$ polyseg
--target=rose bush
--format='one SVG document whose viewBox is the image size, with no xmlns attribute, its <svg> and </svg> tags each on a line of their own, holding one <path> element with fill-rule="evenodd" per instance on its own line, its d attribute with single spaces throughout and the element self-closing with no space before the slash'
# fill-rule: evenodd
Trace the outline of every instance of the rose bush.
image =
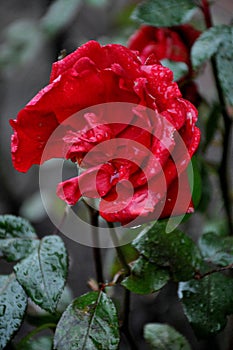
<svg viewBox="0 0 233 350">
<path fill-rule="evenodd" d="M 17 170 L 25 172 L 34 164 L 39 164 L 48 159 L 56 157 L 63 157 L 78 163 L 84 170 L 80 175 L 60 183 L 58 187 L 57 195 L 71 205 L 75 204 L 81 197 L 100 198 L 100 214 L 108 221 L 126 224 L 139 217 L 146 220 L 194 211 L 191 199 L 186 206 L 181 199 L 177 205 L 178 192 L 182 191 L 184 197 L 191 196 L 186 171 L 191 157 L 198 147 L 200 136 L 199 130 L 195 125 L 197 118 L 197 111 L 191 103 L 183 98 L 177 85 L 173 80 L 173 74 L 168 68 L 164 67 L 153 56 L 149 61 L 141 60 L 137 53 L 121 45 L 113 44 L 102 46 L 94 41 L 90 41 L 63 59 L 53 64 L 49 85 L 39 92 L 19 113 L 16 120 L 9 121 L 15 132 L 12 138 L 12 156 L 14 165 Z M 127 106 L 122 110 L 120 102 Z M 116 146 L 111 142 L 117 140 Z M 55 131 L 55 137 L 51 138 Z"/>
<path fill-rule="evenodd" d="M 193 45 L 196 40 L 200 36 L 201 32 L 197 30 L 188 24 L 182 24 L 184 25 L 175 26 L 168 28 L 162 28 L 144 25 L 139 28 L 129 39 L 128 46 L 131 50 L 137 50 L 143 62 L 153 56 L 159 60 L 166 59 L 177 62 L 184 62 L 188 67 L 188 71 L 186 75 L 179 80 L 180 86 L 183 96 L 195 104 L 197 104 L 199 100 L 196 84 L 191 81 L 193 77 L 193 72 L 190 57 L 190 52 Z"/>
</svg>

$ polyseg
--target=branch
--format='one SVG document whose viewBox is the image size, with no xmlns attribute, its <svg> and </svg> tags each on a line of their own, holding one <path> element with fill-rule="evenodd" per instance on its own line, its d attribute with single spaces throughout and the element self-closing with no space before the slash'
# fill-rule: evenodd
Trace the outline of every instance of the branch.
<svg viewBox="0 0 233 350">
<path fill-rule="evenodd" d="M 205 277 L 210 275 L 214 273 L 220 272 L 232 269 L 233 267 L 233 263 L 231 264 L 230 264 L 226 266 L 217 268 L 209 271 L 203 274 L 199 273 L 201 272 L 196 272 L 194 278 L 197 280 L 203 279 Z"/>
</svg>

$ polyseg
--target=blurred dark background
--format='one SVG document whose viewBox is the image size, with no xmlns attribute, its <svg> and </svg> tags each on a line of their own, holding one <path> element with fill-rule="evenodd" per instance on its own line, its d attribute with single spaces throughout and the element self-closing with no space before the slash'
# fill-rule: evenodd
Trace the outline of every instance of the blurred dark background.
<svg viewBox="0 0 233 350">
<path fill-rule="evenodd" d="M 102 43 L 115 42 L 124 44 L 131 33 L 137 28 L 138 24 L 129 20 L 129 15 L 137 1 L 117 0 L 94 0 L 84 1 L 73 0 L 67 1 L 66 9 L 61 8 L 54 9 L 52 1 L 46 0 L 1 0 L 0 5 L 1 20 L 0 25 L 0 214 L 11 214 L 24 216 L 32 222 L 40 236 L 52 233 L 55 229 L 47 216 L 40 199 L 38 181 L 38 167 L 34 166 L 25 174 L 15 171 L 11 163 L 10 146 L 10 139 L 12 131 L 9 125 L 9 119 L 15 118 L 19 110 L 43 87 L 48 83 L 52 63 L 56 60 L 63 49 L 70 53 L 83 43 L 91 39 L 98 40 Z M 132 312 L 130 318 L 132 331 L 142 350 L 146 349 L 146 344 L 142 341 L 143 324 L 150 322 L 164 322 L 173 325 L 190 340 L 193 350 L 225 349 L 224 339 L 228 339 L 228 334 L 233 331 L 229 327 L 217 337 L 203 341 L 197 340 L 183 313 L 176 296 L 176 285 L 170 284 L 157 295 L 143 296 L 133 296 L 132 305 Z M 78 296 L 88 291 L 87 280 L 95 275 L 91 248 L 81 245 L 63 236 L 70 256 L 70 268 L 68 282 L 74 297 Z M 232 0 L 220 0 L 215 2 L 212 9 L 215 23 L 228 23 L 233 11 L 233 5 Z M 215 96 L 215 91 L 212 87 L 211 71 L 207 67 L 198 83 L 202 92 L 207 100 L 212 100 Z M 198 213 L 193 215 L 188 228 L 189 233 L 195 238 L 196 228 L 202 226 L 202 218 Z M 106 277 L 108 276 L 109 264 L 113 255 L 113 250 L 103 251 Z M 1 261 L 0 273 L 8 273 L 12 271 L 12 265 Z M 218 158 L 221 150 L 216 142 L 216 147 L 209 152 L 209 158 Z M 122 341 L 121 350 L 127 349 L 127 344 Z M 215 200 L 220 195 L 216 191 Z M 122 292 L 119 287 L 118 294 Z"/>
</svg>

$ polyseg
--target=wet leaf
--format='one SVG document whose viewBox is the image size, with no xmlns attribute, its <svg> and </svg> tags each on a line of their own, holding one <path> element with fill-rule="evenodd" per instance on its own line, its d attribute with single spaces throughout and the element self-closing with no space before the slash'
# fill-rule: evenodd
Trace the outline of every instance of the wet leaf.
<svg viewBox="0 0 233 350">
<path fill-rule="evenodd" d="M 214 273 L 198 281 L 194 280 L 188 282 L 180 283 L 179 290 L 179 296 L 183 305 L 184 311 L 188 319 L 198 336 L 207 336 L 218 332 L 225 327 L 227 320 L 226 316 L 233 313 L 233 296 L 232 292 L 233 286 L 233 280 L 230 278 L 220 273 Z"/>
<path fill-rule="evenodd" d="M 221 218 L 214 218 L 216 219 L 206 220 L 205 221 L 203 227 L 203 233 L 207 233 L 212 232 L 219 236 L 223 236 L 221 237 L 227 236 L 229 231 L 228 224 L 226 220 Z"/>
<path fill-rule="evenodd" d="M 150 323 L 152 324 L 147 324 L 144 328 L 144 337 L 149 344 L 151 349 L 154 350 L 170 350 L 168 349 L 177 350 L 191 350 L 191 348 L 187 340 L 171 326 L 164 324 L 154 323 Z"/>
<path fill-rule="evenodd" d="M 21 325 L 27 304 L 27 297 L 23 289 L 16 279 L 14 274 L 7 276 L 0 276 L 0 349 L 3 349 L 11 338 Z"/>
<path fill-rule="evenodd" d="M 28 341 L 26 344 L 23 344 L 23 348 L 21 347 L 16 347 L 16 350 L 52 350 L 53 338 L 52 336 L 42 336 L 40 338 Z"/>
<path fill-rule="evenodd" d="M 223 43 L 228 38 L 229 34 L 229 27 L 225 25 L 218 25 L 220 26 L 215 26 L 207 30 L 201 34 L 192 47 L 191 54 L 192 64 L 194 68 L 195 69 L 199 67 L 201 65 L 206 61 L 210 59 L 213 55 L 217 53 L 222 42 Z"/>
<path fill-rule="evenodd" d="M 38 239 L 34 229 L 28 221 L 22 218 L 11 215 L 4 215 L 0 217 L 0 255 L 7 259 L 9 261 L 17 261 L 24 258 L 32 252 L 35 248 L 38 242 L 37 241 Z"/>
<path fill-rule="evenodd" d="M 218 75 L 224 95 L 227 105 L 233 106 L 233 97 L 232 93 L 233 89 L 233 27 L 229 29 L 228 35 L 224 38 L 224 39 L 219 48 L 216 55 L 216 62 L 218 71 Z"/>
<path fill-rule="evenodd" d="M 67 275 L 68 264 L 67 257 L 67 253 L 63 242 L 60 237 L 54 235 L 45 237 L 39 242 L 38 240 L 38 248 L 25 259 L 14 267 L 18 281 L 25 289 L 27 293 L 35 303 L 44 309 L 50 312 L 55 312 L 59 299 L 63 291 Z"/>
<path fill-rule="evenodd" d="M 132 269 L 131 275 L 126 278 L 120 283 L 125 287 L 131 291 L 138 294 L 147 294 L 152 293 L 159 290 L 167 283 L 170 278 L 169 273 L 167 270 L 160 268 L 154 264 L 149 262 L 148 260 L 140 256 L 139 259 L 135 263 Z"/>
<path fill-rule="evenodd" d="M 233 237 L 228 236 L 226 237 L 219 236 L 218 234 L 212 232 L 208 232 L 208 233 L 203 234 L 199 240 L 199 246 L 201 250 L 203 256 L 205 260 L 214 264 L 222 266 L 225 266 L 233 263 Z"/>
<path fill-rule="evenodd" d="M 137 259 L 138 257 L 138 251 L 133 247 L 131 243 L 127 243 L 129 244 L 123 245 L 121 247 L 122 252 L 125 257 L 127 263 L 129 263 Z M 113 276 L 119 272 L 123 267 L 119 260 L 117 256 L 114 255 L 114 258 L 111 267 L 111 272 L 110 270 L 111 276 Z"/>
<path fill-rule="evenodd" d="M 61 30 L 67 25 L 69 24 L 69 23 L 77 12 L 81 2 L 80 0 L 56 0 L 54 1 L 53 1 L 44 17 L 42 18 L 41 23 L 42 28 L 48 35 L 53 36 Z"/>
<path fill-rule="evenodd" d="M 166 232 L 167 220 L 162 220 L 156 222 L 150 230 L 146 232 L 142 232 L 133 242 L 133 246 L 145 257 L 151 262 L 156 264 L 161 267 L 168 267 L 173 275 L 174 280 L 178 281 L 182 281 L 191 279 L 199 268 L 201 260 L 200 253 L 197 247 L 191 239 L 178 229 L 176 229 L 169 233 Z"/>
<path fill-rule="evenodd" d="M 118 349 L 119 340 L 118 321 L 115 307 L 109 296 L 108 298 L 104 292 L 90 292 L 74 300 L 63 314 L 59 322 L 55 333 L 54 342 L 54 348 L 58 350 L 83 350 L 81 349 L 90 350 L 114 350 Z"/>
<path fill-rule="evenodd" d="M 132 18 L 144 23 L 160 27 L 166 27 L 178 25 L 186 22 L 190 19 L 194 9 L 196 8 L 194 1 L 190 0 L 178 0 L 180 1 L 172 0 L 163 1 L 157 0 L 149 0 L 142 2 L 138 5 L 133 13 Z"/>
<path fill-rule="evenodd" d="M 232 64 L 233 56 L 233 27 L 225 25 L 218 25 L 220 26 L 215 26 L 205 31 L 195 42 L 192 48 L 191 56 L 192 60 L 193 67 L 196 68 L 215 55 L 218 75 L 220 82 L 226 101 L 227 105 L 233 106 L 233 99 L 232 95 L 233 83 L 233 62 Z"/>
<path fill-rule="evenodd" d="M 26 219 L 19 217 L 11 215 L 1 215 L 0 218 L 0 239 L 13 238 L 21 237 L 23 235 L 24 237 L 31 238 L 37 238 L 35 231 L 33 227 Z"/>
<path fill-rule="evenodd" d="M 173 73 L 174 77 L 174 81 L 177 81 L 183 77 L 188 73 L 188 65 L 183 62 L 178 62 L 166 59 L 162 59 L 164 60 L 161 60 L 162 65 L 170 69 Z"/>
</svg>

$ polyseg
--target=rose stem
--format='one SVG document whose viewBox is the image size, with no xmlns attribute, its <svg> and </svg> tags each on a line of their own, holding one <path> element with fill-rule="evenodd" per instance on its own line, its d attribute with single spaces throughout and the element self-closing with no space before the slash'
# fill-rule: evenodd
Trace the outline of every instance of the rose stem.
<svg viewBox="0 0 233 350">
<path fill-rule="evenodd" d="M 98 222 L 99 224 L 98 217 L 98 211 L 97 211 L 89 206 L 90 218 L 91 223 L 92 227 L 93 247 L 93 255 L 95 264 L 96 276 L 98 284 L 102 285 L 104 282 L 103 273 L 102 262 L 101 253 L 101 249 L 97 246 L 99 246 L 98 229 Z"/>
<path fill-rule="evenodd" d="M 123 315 L 123 320 L 121 328 L 122 334 L 123 332 L 129 344 L 132 350 L 137 350 L 137 346 L 131 333 L 129 328 L 129 324 L 130 304 L 131 294 L 129 290 L 125 288 L 124 291 Z M 112 241 L 116 250 L 118 258 L 125 272 L 124 275 L 129 277 L 131 270 L 126 260 L 120 245 L 118 239 L 113 223 L 109 222 L 107 222 L 110 229 L 110 233 Z"/>
<path fill-rule="evenodd" d="M 221 84 L 218 75 L 218 71 L 215 57 L 212 57 L 211 62 L 214 76 L 217 90 L 220 104 L 221 104 L 223 120 L 224 124 L 223 145 L 222 156 L 219 168 L 219 178 L 221 190 L 228 222 L 229 234 L 233 234 L 233 221 L 231 209 L 231 203 L 230 188 L 228 174 L 228 161 L 230 150 L 231 131 L 232 125 L 232 121 L 228 113 L 225 102 L 224 95 L 222 91 Z M 202 0 L 202 9 L 205 20 L 206 26 L 208 28 L 212 27 L 212 21 L 208 1 L 206 0 Z"/>
</svg>

